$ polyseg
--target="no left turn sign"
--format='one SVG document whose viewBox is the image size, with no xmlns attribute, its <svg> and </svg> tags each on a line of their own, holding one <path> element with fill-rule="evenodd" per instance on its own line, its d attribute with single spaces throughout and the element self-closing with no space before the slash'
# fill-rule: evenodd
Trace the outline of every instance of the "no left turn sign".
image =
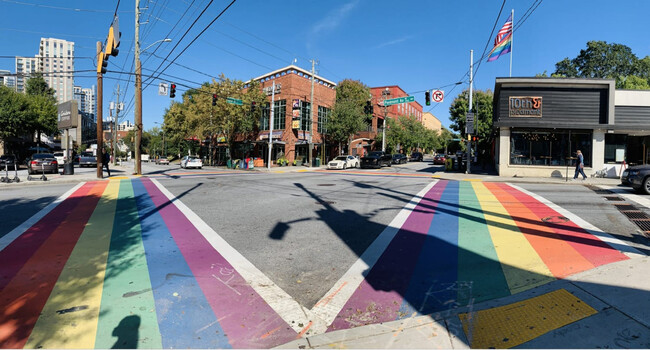
<svg viewBox="0 0 650 350">
<path fill-rule="evenodd" d="M 434 90 L 432 94 L 432 98 L 434 102 L 438 102 L 439 103 L 443 101 L 444 97 L 444 92 L 440 90 Z"/>
</svg>

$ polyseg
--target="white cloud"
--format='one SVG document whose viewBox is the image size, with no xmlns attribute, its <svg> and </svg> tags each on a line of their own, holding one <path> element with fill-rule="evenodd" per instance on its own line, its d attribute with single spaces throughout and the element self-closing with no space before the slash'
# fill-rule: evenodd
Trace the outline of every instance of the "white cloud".
<svg viewBox="0 0 650 350">
<path fill-rule="evenodd" d="M 406 36 L 401 38 L 385 42 L 378 45 L 374 48 L 376 49 L 392 45 L 400 43 L 410 39 L 412 37 L 410 36 Z"/>
<path fill-rule="evenodd" d="M 356 7 L 360 0 L 352 0 L 341 7 L 335 10 L 330 12 L 327 16 L 323 18 L 315 24 L 312 28 L 312 33 L 317 34 L 325 31 L 329 31 L 334 29 L 339 26 L 345 17 Z"/>
</svg>

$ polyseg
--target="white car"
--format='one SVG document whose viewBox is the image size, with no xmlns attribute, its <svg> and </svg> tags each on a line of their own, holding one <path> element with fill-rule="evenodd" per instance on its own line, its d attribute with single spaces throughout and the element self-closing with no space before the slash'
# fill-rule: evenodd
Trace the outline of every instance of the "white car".
<svg viewBox="0 0 650 350">
<path fill-rule="evenodd" d="M 181 159 L 180 166 L 182 168 L 196 168 L 201 169 L 202 167 L 202 161 L 199 157 L 193 156 L 186 156 Z"/>
<path fill-rule="evenodd" d="M 57 161 L 58 165 L 58 167 L 63 167 L 65 162 L 65 156 L 63 152 L 56 152 L 53 154 Z"/>
<path fill-rule="evenodd" d="M 354 156 L 350 155 L 341 155 L 330 161 L 327 165 L 327 169 L 339 169 L 356 168 L 360 168 L 360 162 L 358 158 Z"/>
</svg>

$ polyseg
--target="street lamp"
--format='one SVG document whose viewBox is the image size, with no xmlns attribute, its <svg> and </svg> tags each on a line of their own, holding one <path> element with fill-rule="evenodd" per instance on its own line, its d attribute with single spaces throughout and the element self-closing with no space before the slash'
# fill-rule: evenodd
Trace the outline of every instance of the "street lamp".
<svg viewBox="0 0 650 350">
<path fill-rule="evenodd" d="M 139 16 L 136 10 L 135 56 L 135 64 L 136 68 L 135 75 L 135 109 L 134 116 L 136 127 L 135 154 L 135 175 L 141 175 L 141 151 L 140 151 L 142 135 L 142 78 L 140 54 L 159 42 L 171 42 L 173 39 L 167 38 L 155 42 L 148 46 L 144 50 L 140 50 L 139 33 Z M 136 8 L 138 5 L 138 1 L 136 1 Z"/>
</svg>

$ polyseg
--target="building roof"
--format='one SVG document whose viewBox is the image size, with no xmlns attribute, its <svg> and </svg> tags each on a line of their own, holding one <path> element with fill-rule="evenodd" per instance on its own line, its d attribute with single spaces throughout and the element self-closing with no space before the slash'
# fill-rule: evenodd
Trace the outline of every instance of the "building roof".
<svg viewBox="0 0 650 350">
<path fill-rule="evenodd" d="M 259 81 L 269 78 L 275 77 L 279 77 L 281 73 L 285 72 L 290 71 L 290 73 L 300 73 L 307 76 L 307 77 L 311 77 L 311 72 L 307 70 L 301 68 L 292 64 L 286 67 L 267 73 L 252 79 L 245 82 L 247 84 L 254 80 Z M 314 74 L 314 79 L 319 80 L 330 85 L 334 87 L 338 84 L 322 77 L 318 75 Z"/>
</svg>

